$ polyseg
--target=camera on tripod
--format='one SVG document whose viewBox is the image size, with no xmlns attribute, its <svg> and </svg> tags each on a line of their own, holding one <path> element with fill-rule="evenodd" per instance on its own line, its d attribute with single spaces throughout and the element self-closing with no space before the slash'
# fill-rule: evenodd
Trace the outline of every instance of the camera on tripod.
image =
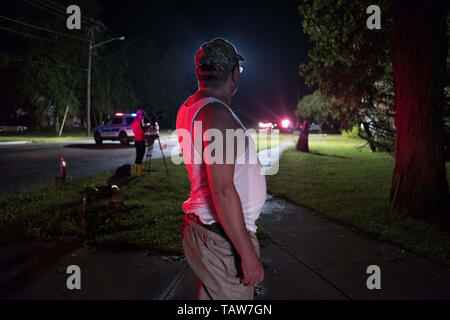
<svg viewBox="0 0 450 320">
<path fill-rule="evenodd" d="M 160 149 L 161 155 L 163 159 L 167 175 L 169 175 L 167 166 L 163 150 L 160 139 L 159 131 L 159 127 L 158 120 L 162 119 L 161 114 L 161 110 L 156 111 L 156 112 L 149 115 L 145 115 L 143 120 L 145 129 L 144 135 L 146 143 L 147 150 L 146 155 L 146 161 L 144 169 L 144 173 L 150 173 L 150 166 L 151 160 L 153 153 L 153 145 L 156 140 L 158 140 L 159 147 Z"/>
<path fill-rule="evenodd" d="M 162 120 L 161 114 L 161 110 L 156 111 L 156 112 L 144 117 L 144 125 L 146 129 L 145 132 L 145 138 L 147 146 L 151 147 L 156 139 L 159 137 L 159 126 L 158 122 L 161 118 Z"/>
</svg>

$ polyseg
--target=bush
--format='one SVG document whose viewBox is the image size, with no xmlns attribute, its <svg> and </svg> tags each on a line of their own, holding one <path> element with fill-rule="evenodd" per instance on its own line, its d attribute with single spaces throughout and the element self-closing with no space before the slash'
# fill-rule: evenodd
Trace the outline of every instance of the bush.
<svg viewBox="0 0 450 320">
<path fill-rule="evenodd" d="M 351 130 L 349 131 L 346 130 L 342 131 L 342 136 L 348 138 L 352 138 L 361 139 L 358 134 L 358 126 L 353 126 Z"/>
</svg>

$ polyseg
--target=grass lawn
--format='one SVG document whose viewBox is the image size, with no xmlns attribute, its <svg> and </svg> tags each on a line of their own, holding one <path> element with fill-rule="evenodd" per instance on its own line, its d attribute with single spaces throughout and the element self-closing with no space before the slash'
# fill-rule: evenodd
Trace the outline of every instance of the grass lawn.
<svg viewBox="0 0 450 320">
<path fill-rule="evenodd" d="M 82 201 L 86 188 L 92 189 L 95 185 L 105 184 L 114 171 L 108 171 L 101 174 L 71 181 L 59 186 L 52 185 L 5 197 L 0 197 L 0 240 L 40 239 L 57 240 L 80 244 L 85 240 L 98 248 L 142 249 L 161 254 L 181 254 L 181 222 L 184 215 L 181 208 L 182 204 L 189 196 L 190 185 L 186 170 L 184 165 L 174 165 L 169 158 L 167 162 L 170 175 L 166 176 L 162 159 L 156 159 L 151 162 L 152 172 L 140 178 L 133 176 L 117 183 L 121 190 L 125 205 L 124 209 L 114 213 L 109 207 L 110 196 L 92 200 L 87 206 L 85 234 L 81 233 L 81 223 Z M 260 228 L 257 236 L 263 239 L 269 237 Z"/>
<path fill-rule="evenodd" d="M 371 153 L 368 147 L 357 149 L 364 144 L 362 140 L 333 135 L 325 136 L 310 136 L 310 154 L 297 152 L 293 148 L 286 151 L 280 159 L 280 169 L 278 175 L 268 176 L 268 190 L 272 195 L 282 197 L 326 215 L 344 223 L 421 255 L 427 256 L 439 262 L 450 265 L 450 234 L 436 226 L 406 216 L 391 210 L 388 200 L 394 163 L 393 157 L 385 153 Z M 447 176 L 450 177 L 450 167 L 447 163 Z"/>
<path fill-rule="evenodd" d="M 283 133 L 278 135 L 278 139 L 277 140 L 277 136 L 269 134 L 264 135 L 252 134 L 252 137 L 255 143 L 257 151 L 268 149 L 275 147 L 284 141 L 291 140 L 295 139 L 298 136 L 295 134 L 287 134 Z"/>
<path fill-rule="evenodd" d="M 0 198 L 0 238 L 5 240 L 20 239 L 49 239 L 81 244 L 84 240 L 98 248 L 143 249 L 158 254 L 181 254 L 181 223 L 183 216 L 181 205 L 188 198 L 190 186 L 184 164 L 177 166 L 168 161 L 169 177 L 165 174 L 162 159 L 152 160 L 152 173 L 140 178 L 132 177 L 118 183 L 125 201 L 125 208 L 114 214 L 109 207 L 109 196 L 92 201 L 88 204 L 86 218 L 86 234 L 81 233 L 80 218 L 84 188 L 106 183 L 113 172 L 109 171 L 101 174 L 68 182 L 60 186 L 53 185 L 31 191 Z M 292 149 L 286 151 L 281 158 L 279 174 L 268 177 L 268 190 L 271 194 L 285 198 L 380 238 L 450 266 L 450 234 L 436 226 L 391 211 L 388 200 L 394 158 L 384 153 L 371 153 L 368 148 L 356 149 L 364 143 L 360 140 L 338 136 L 311 136 L 310 141 L 311 154 L 299 153 Z M 267 234 L 259 227 L 257 237 L 268 238 Z M 292 139 L 292 135 L 280 137 Z"/>
<path fill-rule="evenodd" d="M 134 168 L 132 168 L 132 177 L 119 184 L 125 204 L 125 208 L 114 214 L 109 207 L 109 197 L 90 201 L 86 215 L 86 240 L 93 245 L 100 248 L 121 249 L 142 249 L 165 254 L 181 254 L 181 223 L 183 216 L 181 208 L 182 203 L 189 195 L 189 180 L 184 166 L 177 166 L 168 161 L 170 176 L 166 176 L 162 160 L 156 159 L 151 162 L 153 172 L 140 178 L 134 176 Z M 59 186 L 53 185 L 0 199 L 0 230 L 1 238 L 9 240 L 14 239 L 50 239 L 82 244 L 84 237 L 81 231 L 80 215 L 82 211 L 82 201 L 85 188 L 106 183 L 109 177 L 113 175 L 113 170 L 101 174 L 71 181 Z"/>
<path fill-rule="evenodd" d="M 60 137 L 52 131 L 47 130 L 45 131 L 28 131 L 21 133 L 8 133 L 0 134 L 0 142 L 26 141 L 30 141 L 32 143 L 43 143 L 66 142 L 84 140 L 93 140 L 93 136 L 86 136 L 86 132 L 78 129 L 65 129 Z"/>
<path fill-rule="evenodd" d="M 163 161 L 155 158 L 151 164 L 152 172 L 140 178 L 133 176 L 117 183 L 121 190 L 126 206 L 115 214 L 109 207 L 110 196 L 91 201 L 87 206 L 85 234 L 81 233 L 81 223 L 82 201 L 85 189 L 104 183 L 113 175 L 113 171 L 67 182 L 60 186 L 53 185 L 6 197 L 0 197 L 0 240 L 20 240 L 25 239 L 56 240 L 80 244 L 85 240 L 97 248 L 118 249 L 144 249 L 156 254 L 170 254 L 177 255 L 182 253 L 181 240 L 181 225 L 184 214 L 181 209 L 183 201 L 188 198 L 190 190 L 190 182 L 184 165 L 174 165 L 168 158 L 169 177 L 165 173 Z M 257 236 L 261 239 L 268 238 L 267 234 L 259 228 Z M 131 174 L 134 175 L 134 167 Z"/>
</svg>

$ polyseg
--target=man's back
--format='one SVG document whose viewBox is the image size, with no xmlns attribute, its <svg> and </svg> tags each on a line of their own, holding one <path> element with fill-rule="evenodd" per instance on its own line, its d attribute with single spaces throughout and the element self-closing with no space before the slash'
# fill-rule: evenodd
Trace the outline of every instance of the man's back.
<svg viewBox="0 0 450 320">
<path fill-rule="evenodd" d="M 191 183 L 191 189 L 190 198 L 183 203 L 183 211 L 187 213 L 196 213 L 203 223 L 210 224 L 219 221 L 211 196 L 211 188 L 208 178 L 204 154 L 199 146 L 203 145 L 202 132 L 196 132 L 195 122 L 208 126 L 207 113 L 206 109 L 209 109 L 210 113 L 221 113 L 221 122 L 229 122 L 227 128 L 243 134 L 236 134 L 238 142 L 245 141 L 244 153 L 239 154 L 238 148 L 229 148 L 228 152 L 233 152 L 234 176 L 234 185 L 240 197 L 246 228 L 252 232 L 256 231 L 255 221 L 258 217 L 266 197 L 266 181 L 261 169 L 261 165 L 257 157 L 254 142 L 240 121 L 231 109 L 224 103 L 212 97 L 203 97 L 189 100 L 180 107 L 177 118 L 177 132 L 183 130 L 188 134 L 179 135 L 179 140 L 181 144 L 184 158 Z M 221 162 L 225 164 L 228 156 L 224 154 Z M 226 135 L 219 140 L 225 143 Z M 180 141 L 188 138 L 189 143 Z"/>
</svg>

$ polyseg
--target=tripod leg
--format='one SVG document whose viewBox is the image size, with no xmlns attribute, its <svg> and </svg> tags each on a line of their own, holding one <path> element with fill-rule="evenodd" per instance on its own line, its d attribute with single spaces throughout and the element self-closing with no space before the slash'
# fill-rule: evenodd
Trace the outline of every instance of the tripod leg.
<svg viewBox="0 0 450 320">
<path fill-rule="evenodd" d="M 158 141 L 162 155 L 162 156 L 164 163 L 167 176 L 169 175 L 167 166 L 165 158 L 163 151 L 163 148 L 162 148 L 159 135 L 158 136 Z"/>
<path fill-rule="evenodd" d="M 144 168 L 143 173 L 146 174 L 148 170 L 148 147 L 146 150 L 146 160 Z"/>
<path fill-rule="evenodd" d="M 150 171 L 150 164 L 152 152 L 152 146 L 151 146 L 147 144 L 146 149 L 146 161 L 144 171 L 145 173 L 149 173 Z"/>
<path fill-rule="evenodd" d="M 150 173 L 151 161 L 153 149 L 153 145 L 149 146 L 148 160 L 147 163 L 148 169 L 148 173 Z"/>
</svg>

